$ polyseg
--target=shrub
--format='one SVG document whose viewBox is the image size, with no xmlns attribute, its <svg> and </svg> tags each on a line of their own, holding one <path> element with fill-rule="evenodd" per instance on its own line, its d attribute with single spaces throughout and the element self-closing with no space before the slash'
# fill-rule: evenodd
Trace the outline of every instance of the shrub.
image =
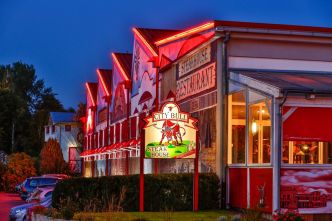
<svg viewBox="0 0 332 221">
<path fill-rule="evenodd" d="M 9 160 L 8 162 L 7 169 L 3 177 L 3 179 L 5 183 L 5 190 L 11 192 L 15 190 L 15 186 L 20 183 L 21 183 L 28 177 L 35 176 L 36 174 L 36 170 L 34 166 L 34 160 L 28 155 L 24 153 L 14 153 L 9 156 Z"/>
<path fill-rule="evenodd" d="M 273 216 L 273 220 L 278 221 L 304 221 L 304 219 L 299 213 L 297 210 L 286 210 L 286 211 L 282 213 L 281 211 L 275 211 L 275 214 Z"/>
<path fill-rule="evenodd" d="M 53 207 L 58 208 L 64 207 L 63 202 L 65 198 L 77 211 L 95 212 L 104 211 L 109 211 L 115 201 L 119 202 L 121 197 L 121 208 L 125 211 L 138 211 L 139 205 L 139 175 L 130 175 L 128 176 L 116 176 L 93 178 L 75 178 L 64 180 L 58 183 L 53 193 Z M 145 175 L 145 211 L 163 211 L 168 208 L 175 211 L 192 210 L 193 190 L 193 174 L 161 174 L 157 175 Z M 200 174 L 199 183 L 199 206 L 201 210 L 210 209 L 219 209 L 219 204 L 220 187 L 218 177 L 214 174 Z M 125 197 L 121 196 L 125 187 Z"/>
</svg>

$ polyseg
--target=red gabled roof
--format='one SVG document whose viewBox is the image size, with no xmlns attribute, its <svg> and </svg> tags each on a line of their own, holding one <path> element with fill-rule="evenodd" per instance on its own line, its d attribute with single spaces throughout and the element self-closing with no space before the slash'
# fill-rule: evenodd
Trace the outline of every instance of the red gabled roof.
<svg viewBox="0 0 332 221">
<path fill-rule="evenodd" d="M 131 75 L 132 58 L 132 54 L 128 53 L 112 53 L 112 56 L 116 56 L 115 57 L 118 62 L 122 69 L 125 73 L 124 74 L 126 75 L 127 79 L 130 79 Z"/>
<path fill-rule="evenodd" d="M 100 79 L 103 89 L 107 95 L 108 96 L 112 95 L 111 94 L 112 84 L 112 70 L 106 69 L 97 69 L 97 72 L 98 76 Z"/>
<path fill-rule="evenodd" d="M 143 28 L 135 28 L 133 29 L 134 33 L 136 30 L 144 39 L 149 45 L 156 54 L 158 54 L 158 49 L 156 44 L 154 43 L 159 39 L 161 39 L 179 32 L 179 30 L 158 29 Z"/>
<path fill-rule="evenodd" d="M 97 102 L 97 95 L 98 87 L 98 83 L 90 82 L 86 82 L 87 95 L 88 95 L 93 103 L 93 106 L 96 106 Z"/>
<path fill-rule="evenodd" d="M 183 31 L 173 33 L 167 36 L 161 37 L 154 41 L 155 45 L 162 45 L 194 34 L 214 28 L 218 27 L 239 28 L 265 29 L 286 31 L 303 32 L 328 33 L 332 33 L 332 27 L 320 27 L 308 26 L 296 25 L 278 24 L 260 23 L 248 22 L 230 21 L 218 20 L 214 21 L 207 22 L 201 25 L 196 26 Z"/>
</svg>

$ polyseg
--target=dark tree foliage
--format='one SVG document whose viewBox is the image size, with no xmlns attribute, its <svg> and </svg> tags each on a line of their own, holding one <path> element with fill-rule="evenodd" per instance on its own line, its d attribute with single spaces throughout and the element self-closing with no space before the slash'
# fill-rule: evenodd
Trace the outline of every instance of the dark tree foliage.
<svg viewBox="0 0 332 221">
<path fill-rule="evenodd" d="M 0 65 L 0 150 L 3 150 L 8 153 L 19 151 L 23 151 L 33 156 L 38 156 L 43 144 L 44 126 L 47 122 L 49 113 L 51 111 L 63 111 L 63 106 L 55 96 L 56 95 L 50 87 L 46 87 L 44 81 L 37 78 L 34 66 L 25 64 L 21 62 L 17 62 L 10 65 Z"/>
</svg>

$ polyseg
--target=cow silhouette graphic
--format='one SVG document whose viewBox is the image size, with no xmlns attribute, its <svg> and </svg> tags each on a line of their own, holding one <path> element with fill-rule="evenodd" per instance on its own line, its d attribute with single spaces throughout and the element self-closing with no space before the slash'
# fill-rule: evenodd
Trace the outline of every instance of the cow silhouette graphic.
<svg viewBox="0 0 332 221">
<path fill-rule="evenodd" d="M 173 140 L 174 139 L 176 147 L 177 146 L 183 143 L 182 137 L 186 134 L 184 133 L 186 133 L 184 128 L 182 127 L 177 123 L 175 123 L 170 120 L 165 120 L 162 126 L 161 130 L 162 136 L 159 145 L 161 145 L 166 136 L 168 142 L 172 142 Z M 183 132 L 182 135 L 180 130 L 184 131 Z"/>
</svg>

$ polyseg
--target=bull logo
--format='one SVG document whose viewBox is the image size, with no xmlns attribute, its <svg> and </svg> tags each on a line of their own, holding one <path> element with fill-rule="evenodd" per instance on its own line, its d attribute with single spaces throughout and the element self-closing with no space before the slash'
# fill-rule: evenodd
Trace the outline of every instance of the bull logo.
<svg viewBox="0 0 332 221">
<path fill-rule="evenodd" d="M 169 142 L 170 144 L 173 140 L 174 139 L 176 147 L 177 146 L 183 143 L 182 137 L 185 135 L 186 132 L 184 128 L 182 127 L 180 127 L 179 123 L 173 123 L 173 122 L 169 120 L 165 120 L 162 126 L 161 130 L 162 136 L 159 145 L 162 145 L 162 143 L 166 136 L 168 144 Z M 182 129 L 182 133 L 181 135 L 181 131 Z M 178 140 L 179 138 L 179 142 Z"/>
</svg>

